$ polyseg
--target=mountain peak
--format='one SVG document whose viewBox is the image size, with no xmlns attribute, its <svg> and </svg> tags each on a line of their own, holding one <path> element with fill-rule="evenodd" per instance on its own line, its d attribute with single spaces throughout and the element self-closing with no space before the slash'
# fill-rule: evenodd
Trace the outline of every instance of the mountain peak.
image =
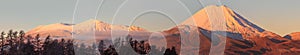
<svg viewBox="0 0 300 55">
<path fill-rule="evenodd" d="M 216 7 L 221 8 L 227 8 L 227 6 L 225 5 L 211 5 L 204 7 L 207 8 Z"/>
<path fill-rule="evenodd" d="M 226 12 L 224 11 L 231 12 L 232 10 L 230 8 L 225 5 L 210 5 L 203 8 L 203 9 L 198 12 L 203 11 L 205 11 L 218 10 L 218 9 L 223 11 Z"/>
<path fill-rule="evenodd" d="M 194 25 L 202 28 L 207 30 L 216 31 L 226 31 L 234 33 L 248 34 L 250 35 L 246 35 L 243 37 L 254 36 L 260 36 L 261 33 L 265 31 L 265 30 L 259 27 L 246 19 L 237 13 L 235 12 L 231 9 L 224 5 L 219 6 L 215 5 L 210 5 L 212 6 L 208 6 L 197 12 L 191 17 L 187 19 L 187 20 L 182 23 L 182 25 Z"/>
<path fill-rule="evenodd" d="M 94 23 L 106 23 L 100 20 L 94 19 L 90 19 L 83 22 Z"/>
</svg>

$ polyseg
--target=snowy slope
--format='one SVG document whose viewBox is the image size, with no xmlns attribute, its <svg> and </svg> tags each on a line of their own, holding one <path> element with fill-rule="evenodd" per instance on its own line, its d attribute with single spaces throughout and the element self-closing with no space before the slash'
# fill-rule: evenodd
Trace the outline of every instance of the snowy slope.
<svg viewBox="0 0 300 55">
<path fill-rule="evenodd" d="M 47 25 L 39 26 L 27 32 L 26 35 L 37 36 L 35 35 L 40 34 L 40 36 L 44 37 L 50 35 L 56 37 L 62 37 L 71 36 L 72 32 L 71 34 L 72 30 L 72 24 L 58 23 L 54 24 Z"/>
<path fill-rule="evenodd" d="M 117 30 L 121 30 L 136 31 L 147 31 L 144 29 L 139 27 L 131 26 L 117 25 L 113 25 L 97 20 L 91 19 L 86 21 L 85 21 L 81 23 L 74 25 L 74 32 L 77 33 L 85 32 L 94 31 L 106 31 Z"/>
<path fill-rule="evenodd" d="M 45 37 L 49 35 L 57 37 L 70 37 L 72 33 L 76 35 L 79 35 L 89 33 L 92 35 L 95 35 L 94 32 L 109 32 L 106 34 L 109 34 L 111 30 L 117 30 L 131 31 L 140 32 L 138 31 L 145 32 L 146 32 L 146 30 L 142 28 L 134 26 L 115 25 L 113 25 L 106 23 L 103 22 L 98 20 L 91 19 L 77 24 L 70 24 L 60 23 L 45 25 L 34 28 L 26 33 L 26 35 L 36 36 L 34 35 L 39 34 L 43 37 Z M 113 26 L 113 29 L 112 28 Z"/>
<path fill-rule="evenodd" d="M 244 38 L 245 37 L 255 37 L 259 36 L 263 37 L 272 36 L 280 36 L 276 34 L 265 30 L 252 23 L 229 8 L 223 5 L 224 6 L 220 6 L 212 5 L 207 7 L 206 7 L 201 10 L 197 12 L 191 17 L 182 23 L 182 25 L 191 25 L 200 27 L 207 30 L 214 31 L 224 31 L 229 32 L 242 34 Z"/>
</svg>

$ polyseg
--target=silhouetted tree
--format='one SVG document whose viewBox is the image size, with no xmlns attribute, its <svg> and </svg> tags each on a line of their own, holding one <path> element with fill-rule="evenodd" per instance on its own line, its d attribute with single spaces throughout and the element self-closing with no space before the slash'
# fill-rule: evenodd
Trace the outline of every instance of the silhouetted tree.
<svg viewBox="0 0 300 55">
<path fill-rule="evenodd" d="M 4 47 L 3 49 L 4 44 L 5 40 L 4 42 L 5 37 L 4 39 L 5 32 L 1 32 L 1 54 L 4 54 Z"/>
<path fill-rule="evenodd" d="M 51 55 L 50 50 L 51 52 L 51 47 L 50 43 L 51 39 L 50 40 L 50 35 L 48 35 L 45 40 L 44 43 L 43 47 L 44 51 L 43 49 L 43 55 Z"/>
<path fill-rule="evenodd" d="M 25 33 L 22 29 L 19 33 L 20 38 L 19 41 L 19 45 L 22 43 L 24 43 L 24 39 Z M 21 47 L 21 46 L 20 45 L 20 47 Z"/>
<path fill-rule="evenodd" d="M 100 49 L 98 49 L 101 55 L 105 55 L 104 54 L 105 45 L 103 40 L 100 40 L 98 47 Z"/>
<path fill-rule="evenodd" d="M 169 48 L 167 48 L 164 54 L 165 55 L 178 55 L 176 51 L 176 49 L 173 45 L 171 49 Z"/>
<path fill-rule="evenodd" d="M 13 30 L 9 30 L 7 37 L 9 38 L 9 45 L 12 46 L 12 40 L 13 36 L 12 38 L 13 32 Z"/>
<path fill-rule="evenodd" d="M 25 44 L 26 48 L 24 49 L 25 51 L 25 53 L 23 54 L 28 55 L 33 55 L 34 53 L 34 45 L 32 45 L 32 43 L 30 39 L 27 39 L 27 43 Z"/>
<path fill-rule="evenodd" d="M 14 33 L 13 31 L 13 35 L 12 33 L 14 39 L 16 39 L 18 36 L 18 32 L 16 30 Z"/>
<path fill-rule="evenodd" d="M 41 55 L 41 53 L 40 53 L 42 49 L 42 47 L 40 43 L 40 35 L 38 33 L 35 37 L 34 46 L 35 44 L 35 54 L 37 55 Z"/>
<path fill-rule="evenodd" d="M 65 54 L 66 53 L 65 55 L 75 55 L 74 51 L 74 47 L 73 42 L 72 40 L 68 40 L 66 44 Z"/>
</svg>

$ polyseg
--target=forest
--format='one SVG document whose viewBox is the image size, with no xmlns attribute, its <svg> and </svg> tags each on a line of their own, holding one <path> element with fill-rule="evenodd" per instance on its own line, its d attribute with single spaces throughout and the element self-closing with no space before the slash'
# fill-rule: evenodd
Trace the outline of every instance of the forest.
<svg viewBox="0 0 300 55">
<path fill-rule="evenodd" d="M 53 38 L 49 35 L 45 38 L 40 38 L 42 37 L 38 34 L 35 36 L 31 36 L 29 35 L 25 36 L 25 32 L 21 30 L 22 31 L 17 31 L 9 30 L 7 33 L 3 32 L 1 32 L 0 38 L 1 42 L 0 49 L 0 55 L 178 55 L 177 51 L 176 53 L 176 48 L 174 47 L 163 49 L 157 49 L 156 46 L 151 46 L 143 40 L 141 41 L 134 40 L 131 38 L 130 37 L 126 43 L 130 44 L 129 45 L 105 44 L 103 40 L 100 40 L 96 42 L 98 44 L 86 45 L 82 43 L 74 43 L 76 42 L 72 39 L 66 39 L 60 38 L 62 39 Z M 130 53 L 128 48 L 134 50 L 134 53 Z M 118 48 L 115 48 L 115 46 L 118 46 Z"/>
</svg>

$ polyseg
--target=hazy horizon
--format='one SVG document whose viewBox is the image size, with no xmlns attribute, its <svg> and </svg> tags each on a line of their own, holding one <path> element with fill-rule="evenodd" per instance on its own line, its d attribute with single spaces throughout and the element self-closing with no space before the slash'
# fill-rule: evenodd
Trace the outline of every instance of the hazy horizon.
<svg viewBox="0 0 300 55">
<path fill-rule="evenodd" d="M 28 0 L 24 1 L 22 0 L 18 1 L 12 0 L 1 0 L 0 5 L 0 19 L 2 19 L 0 26 L 0 31 L 7 31 L 11 29 L 18 30 L 23 30 L 27 31 L 40 25 L 46 25 L 56 23 L 72 23 L 73 13 L 76 4 L 76 0 L 48 0 L 44 1 L 36 0 Z M 231 0 L 227 1 L 222 1 L 222 4 L 227 6 L 253 23 L 267 30 L 274 32 L 283 36 L 292 32 L 300 32 L 300 25 L 298 21 L 300 17 L 298 14 L 300 14 L 300 7 L 298 7 L 300 1 L 296 1 L 270 0 L 263 0 L 265 1 L 258 0 L 244 1 Z M 78 9 L 80 17 L 80 19 L 75 19 L 74 22 L 77 23 L 90 19 L 96 18 L 100 20 L 111 24 L 113 16 L 117 9 L 125 0 L 104 0 L 98 12 L 96 12 L 98 7 L 101 0 L 91 0 L 86 2 L 81 1 L 76 8 L 90 8 L 88 9 Z M 160 30 L 164 30 L 169 28 L 175 25 L 171 20 L 164 16 L 155 14 L 147 14 L 140 17 L 140 19 L 133 24 L 147 29 L 156 31 Z M 191 12 L 194 13 L 203 8 L 203 7 L 198 0 L 179 0 L 184 3 Z M 188 18 L 181 18 L 181 20 L 176 22 L 181 22 Z M 160 5 L 153 4 L 152 6 L 158 6 Z M 143 1 L 138 3 L 144 3 Z M 171 1 L 170 4 L 174 4 Z M 135 5 L 139 7 L 141 5 Z M 177 8 L 175 6 L 171 8 Z M 170 10 L 175 12 L 176 10 Z M 127 8 L 130 9 L 135 9 L 133 8 Z M 95 12 L 91 14 L 91 12 Z M 122 23 L 124 22 L 119 22 Z"/>
</svg>

